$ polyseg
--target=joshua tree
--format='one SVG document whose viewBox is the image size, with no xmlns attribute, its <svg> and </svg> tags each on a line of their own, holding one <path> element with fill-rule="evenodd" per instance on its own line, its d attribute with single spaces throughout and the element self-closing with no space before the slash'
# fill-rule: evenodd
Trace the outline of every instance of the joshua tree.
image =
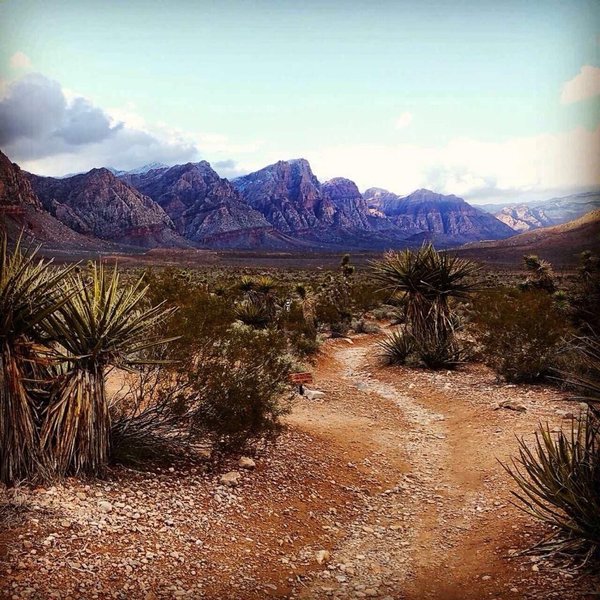
<svg viewBox="0 0 600 600">
<path fill-rule="evenodd" d="M 62 361 L 63 371 L 52 388 L 40 435 L 42 452 L 52 469 L 59 474 L 70 472 L 98 473 L 103 469 L 108 459 L 110 422 L 105 385 L 105 375 L 110 366 L 125 368 L 144 362 L 142 351 L 170 340 L 157 338 L 156 328 L 171 311 L 159 306 L 148 308 L 143 301 L 147 290 L 140 281 L 130 286 L 120 286 L 116 269 L 109 275 L 102 266 L 93 265 L 89 279 L 78 275 L 67 282 L 64 290 L 67 300 L 55 311 L 48 315 L 43 324 L 46 334 L 55 344 L 57 358 Z"/>
<path fill-rule="evenodd" d="M 404 298 L 404 319 L 406 323 L 406 332 L 422 360 L 430 366 L 441 366 L 452 362 L 457 353 L 454 339 L 455 321 L 451 312 L 449 298 L 464 298 L 475 289 L 476 283 L 472 277 L 480 268 L 474 263 L 443 252 L 437 252 L 431 244 L 424 244 L 418 251 L 389 252 L 381 261 L 373 263 L 373 274 L 376 280 L 384 284 L 384 288 L 393 294 Z"/>
<path fill-rule="evenodd" d="M 65 300 L 64 296 L 56 293 L 57 285 L 71 268 L 50 268 L 51 261 L 36 258 L 37 249 L 31 252 L 22 251 L 19 239 L 13 252 L 9 252 L 6 236 L 1 236 L 0 241 L 0 481 L 9 484 L 32 475 L 38 466 L 37 405 L 27 384 L 37 377 L 42 364 L 34 351 L 41 340 L 40 322 L 55 311 Z"/>
</svg>

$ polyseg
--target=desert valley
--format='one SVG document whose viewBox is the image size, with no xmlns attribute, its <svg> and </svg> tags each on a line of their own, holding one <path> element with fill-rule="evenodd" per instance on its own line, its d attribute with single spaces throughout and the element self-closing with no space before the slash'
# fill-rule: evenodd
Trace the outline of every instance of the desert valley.
<svg viewBox="0 0 600 600">
<path fill-rule="evenodd" d="M 600 595 L 600 6 L 594 0 L 407 2 L 257 0 L 145 2 L 6 0 L 0 7 L 0 599 L 228 600 L 592 600 Z"/>
</svg>

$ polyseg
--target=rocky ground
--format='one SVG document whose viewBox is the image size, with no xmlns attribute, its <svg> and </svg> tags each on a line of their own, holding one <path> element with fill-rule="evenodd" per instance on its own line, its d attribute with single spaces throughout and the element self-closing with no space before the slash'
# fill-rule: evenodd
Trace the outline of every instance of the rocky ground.
<svg viewBox="0 0 600 600">
<path fill-rule="evenodd" d="M 284 598 L 476 599 L 485 598 L 592 598 L 600 593 L 599 582 L 589 577 L 574 577 L 520 552 L 545 534 L 538 524 L 510 504 L 510 481 L 498 461 L 506 461 L 516 452 L 515 434 L 530 436 L 540 419 L 560 427 L 577 408 L 553 388 L 499 385 L 490 371 L 477 364 L 451 373 L 381 367 L 377 362 L 375 336 L 358 336 L 350 341 L 328 341 L 317 365 L 315 387 L 325 393 L 297 400 L 287 431 L 275 448 L 259 452 L 250 460 L 231 459 L 224 465 L 209 459 L 147 470 L 116 469 L 106 480 L 83 482 L 72 479 L 57 487 L 0 491 L 0 598 L 199 598 L 222 599 Z"/>
</svg>

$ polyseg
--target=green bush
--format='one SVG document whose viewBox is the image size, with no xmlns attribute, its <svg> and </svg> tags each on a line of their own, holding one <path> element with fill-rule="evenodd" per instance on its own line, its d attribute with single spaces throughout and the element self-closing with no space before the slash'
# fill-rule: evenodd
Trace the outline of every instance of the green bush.
<svg viewBox="0 0 600 600">
<path fill-rule="evenodd" d="M 193 416 L 193 427 L 196 433 L 209 436 L 220 446 L 228 449 L 241 447 L 251 441 L 272 438 L 281 428 L 280 417 L 289 410 L 289 379 L 292 363 L 287 354 L 287 341 L 279 332 L 271 330 L 254 330 L 244 326 L 232 327 L 226 337 L 216 341 L 199 356 L 194 371 L 190 374 L 191 386 L 200 403 Z"/>
<path fill-rule="evenodd" d="M 545 291 L 498 289 L 480 293 L 474 301 L 473 321 L 478 339 L 481 345 L 483 358 L 496 372 L 510 382 L 534 382 L 546 377 L 557 363 L 558 356 L 569 328 L 552 299 Z"/>
</svg>

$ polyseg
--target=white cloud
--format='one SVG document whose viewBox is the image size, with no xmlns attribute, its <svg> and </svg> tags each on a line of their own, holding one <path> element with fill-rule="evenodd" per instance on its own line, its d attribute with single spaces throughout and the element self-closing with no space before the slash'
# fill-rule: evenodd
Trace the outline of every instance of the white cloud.
<svg viewBox="0 0 600 600">
<path fill-rule="evenodd" d="M 406 111 L 401 114 L 395 121 L 395 125 L 396 129 L 402 129 L 407 127 L 412 122 L 413 118 L 413 113 Z"/>
<path fill-rule="evenodd" d="M 24 53 L 20 51 L 16 51 L 10 58 L 9 63 L 12 69 L 26 69 L 31 67 L 32 65 L 30 58 Z"/>
<path fill-rule="evenodd" d="M 568 104 L 578 102 L 596 96 L 600 95 L 600 68 L 588 65 L 584 65 L 576 76 L 564 84 L 562 90 L 560 99 L 562 104 Z"/>
<path fill-rule="evenodd" d="M 475 202 L 491 202 L 508 197 L 520 199 L 564 194 L 600 186 L 600 127 L 592 131 L 580 128 L 563 133 L 511 138 L 501 142 L 485 142 L 468 138 L 457 138 L 442 147 L 429 147 L 412 144 L 382 145 L 374 144 L 328 147 L 302 153 L 310 161 L 317 176 L 323 181 L 339 175 L 353 179 L 361 189 L 373 186 L 384 187 L 402 195 L 424 186 L 442 193 L 459 195 Z"/>
</svg>

